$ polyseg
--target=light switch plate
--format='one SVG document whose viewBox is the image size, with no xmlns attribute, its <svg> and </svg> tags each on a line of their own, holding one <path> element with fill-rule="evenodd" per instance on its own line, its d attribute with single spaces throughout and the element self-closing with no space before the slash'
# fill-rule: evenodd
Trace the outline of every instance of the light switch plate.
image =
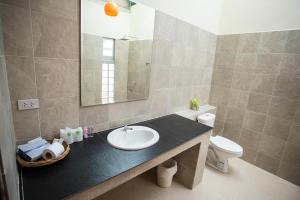
<svg viewBox="0 0 300 200">
<path fill-rule="evenodd" d="M 24 110 L 35 109 L 39 108 L 39 99 L 28 99 L 24 100 L 19 100 L 17 101 L 18 105 L 18 109 L 20 110 Z"/>
</svg>

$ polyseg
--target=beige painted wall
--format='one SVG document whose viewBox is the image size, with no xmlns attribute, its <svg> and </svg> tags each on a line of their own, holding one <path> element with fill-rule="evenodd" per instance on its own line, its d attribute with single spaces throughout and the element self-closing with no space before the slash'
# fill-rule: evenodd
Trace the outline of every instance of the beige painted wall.
<svg viewBox="0 0 300 200">
<path fill-rule="evenodd" d="M 220 134 L 237 142 L 243 146 L 244 150 L 243 159 L 253 164 L 294 183 L 300 185 L 300 74 L 300 30 L 293 31 L 267 32 L 262 33 L 242 34 L 219 36 L 210 98 L 210 104 L 217 106 L 217 117 L 216 121 L 215 134 Z"/>
<path fill-rule="evenodd" d="M 219 29 L 217 34 L 221 35 L 232 34 L 250 33 L 289 30 L 300 29 L 300 1 L 298 0 L 232 0 L 223 0 L 220 18 Z"/>
<path fill-rule="evenodd" d="M 5 176 L 8 191 L 9 199 L 14 200 L 19 200 L 19 195 L 18 174 L 17 170 L 15 154 L 15 135 L 13 126 L 12 115 L 10 100 L 8 86 L 6 67 L 5 58 L 3 54 L 4 52 L 2 34 L 2 20 L 0 15 L 0 148 L 2 159 L 3 166 L 4 174 L 0 171 L 0 176 Z"/>
<path fill-rule="evenodd" d="M 176 17 L 203 29 L 207 31 L 211 32 L 215 34 L 218 34 L 219 27 L 221 14 L 222 10 L 222 4 L 224 0 L 150 0 L 152 1 L 146 0 L 138 0 L 136 1 L 157 9 L 172 16 Z"/>
<path fill-rule="evenodd" d="M 157 12 L 153 46 L 150 87 L 150 95 L 147 100 L 89 107 L 80 107 L 79 74 L 79 58 L 80 54 L 79 47 L 79 0 L 62 1 L 58 0 L 32 0 L 30 5 L 25 1 L 1 1 L 0 6 L 4 21 L 4 43 L 6 50 L 6 56 L 9 85 L 11 96 L 16 136 L 18 140 L 28 139 L 39 136 L 53 135 L 61 128 L 66 126 L 75 127 L 81 125 L 93 125 L 97 131 L 130 123 L 144 120 L 167 114 L 179 109 L 188 107 L 191 97 L 199 96 L 203 104 L 208 101 L 216 41 L 216 36 L 175 18 Z M 16 104 L 17 99 L 25 99 L 28 98 L 40 98 L 40 109 L 23 111 L 17 111 Z"/>
</svg>

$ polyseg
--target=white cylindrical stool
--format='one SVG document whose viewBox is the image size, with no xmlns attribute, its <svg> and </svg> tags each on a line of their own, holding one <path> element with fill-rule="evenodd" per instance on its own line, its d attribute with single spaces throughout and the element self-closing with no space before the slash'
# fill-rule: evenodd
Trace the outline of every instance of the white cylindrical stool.
<svg viewBox="0 0 300 200">
<path fill-rule="evenodd" d="M 177 163 L 175 160 L 171 159 L 161 164 L 157 167 L 157 183 L 160 187 L 167 188 L 165 187 L 170 187 L 172 183 L 173 177 L 177 171 Z"/>
</svg>

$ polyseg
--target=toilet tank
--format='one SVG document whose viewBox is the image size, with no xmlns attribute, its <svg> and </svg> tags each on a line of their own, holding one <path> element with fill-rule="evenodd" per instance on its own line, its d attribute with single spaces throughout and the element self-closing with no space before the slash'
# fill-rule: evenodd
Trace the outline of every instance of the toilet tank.
<svg viewBox="0 0 300 200">
<path fill-rule="evenodd" d="M 206 113 L 199 115 L 197 118 L 198 122 L 211 127 L 214 127 L 215 117 L 215 115 L 210 113 Z"/>
<path fill-rule="evenodd" d="M 215 107 L 207 104 L 205 105 L 201 105 L 199 108 L 199 110 L 183 109 L 185 110 L 176 111 L 175 114 L 176 114 L 189 119 L 195 121 L 197 121 L 197 117 L 200 115 L 201 115 L 205 113 L 215 113 L 216 111 L 216 107 Z"/>
</svg>

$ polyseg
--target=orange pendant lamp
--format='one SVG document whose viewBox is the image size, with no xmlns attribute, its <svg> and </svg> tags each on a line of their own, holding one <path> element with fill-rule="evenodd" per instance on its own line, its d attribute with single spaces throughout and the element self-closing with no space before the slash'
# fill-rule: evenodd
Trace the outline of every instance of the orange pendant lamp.
<svg viewBox="0 0 300 200">
<path fill-rule="evenodd" d="M 106 15 L 115 17 L 116 16 L 119 14 L 119 10 L 118 5 L 111 0 L 110 0 L 105 4 L 104 9 Z"/>
</svg>

